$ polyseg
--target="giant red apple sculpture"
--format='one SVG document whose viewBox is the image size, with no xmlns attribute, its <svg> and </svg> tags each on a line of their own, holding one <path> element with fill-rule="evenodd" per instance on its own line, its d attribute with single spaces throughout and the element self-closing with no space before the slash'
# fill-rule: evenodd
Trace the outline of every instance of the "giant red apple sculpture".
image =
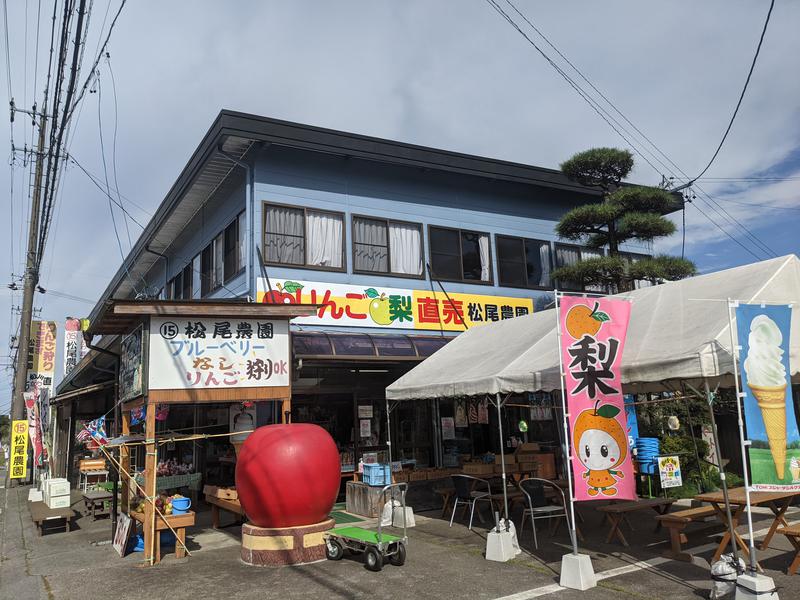
<svg viewBox="0 0 800 600">
<path fill-rule="evenodd" d="M 315 524 L 327 519 L 338 494 L 340 483 L 340 458 L 335 442 L 326 430 L 314 424 L 286 424 L 260 427 L 247 437 L 237 459 L 236 472 L 236 487 L 242 507 L 253 525 L 264 528 L 294 527 Z"/>
</svg>

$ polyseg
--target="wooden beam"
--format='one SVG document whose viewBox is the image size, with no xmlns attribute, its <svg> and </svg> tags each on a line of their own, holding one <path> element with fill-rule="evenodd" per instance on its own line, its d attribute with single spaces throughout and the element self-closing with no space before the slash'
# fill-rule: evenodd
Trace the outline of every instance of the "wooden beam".
<svg viewBox="0 0 800 600">
<path fill-rule="evenodd" d="M 155 515 L 154 504 L 156 493 L 156 479 L 157 447 L 155 443 L 156 427 L 156 403 L 151 401 L 147 405 L 145 427 L 145 453 L 144 490 L 150 501 L 145 501 L 144 521 L 143 525 L 144 535 L 144 553 L 145 562 L 152 565 L 155 561 L 155 534 Z"/>
<path fill-rule="evenodd" d="M 131 315 L 214 317 L 290 318 L 297 316 L 311 316 L 317 313 L 318 305 L 290 304 L 237 303 L 183 302 L 161 301 L 161 302 L 115 303 L 111 310 L 114 316 Z"/>
<path fill-rule="evenodd" d="M 274 386 L 272 387 L 259 387 L 245 388 L 237 387 L 222 389 L 186 389 L 150 390 L 148 394 L 148 404 L 170 404 L 204 403 L 223 402 L 236 402 L 287 399 L 291 397 L 291 386 Z"/>
<path fill-rule="evenodd" d="M 129 514 L 129 506 L 130 484 L 129 478 L 125 473 L 130 473 L 130 448 L 126 445 L 120 446 L 120 463 L 121 469 L 119 475 L 122 480 L 121 493 L 121 510 L 123 514 Z M 124 437 L 130 434 L 130 413 L 123 410 L 122 413 L 121 432 Z"/>
</svg>

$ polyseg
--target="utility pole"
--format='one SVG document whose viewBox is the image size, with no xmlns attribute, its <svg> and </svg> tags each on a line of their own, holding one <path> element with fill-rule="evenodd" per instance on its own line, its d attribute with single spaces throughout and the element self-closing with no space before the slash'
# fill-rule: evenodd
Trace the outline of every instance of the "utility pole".
<svg viewBox="0 0 800 600">
<path fill-rule="evenodd" d="M 46 135 L 46 117 L 44 113 L 40 116 L 40 126 L 34 184 L 31 206 L 26 266 L 23 282 L 23 298 L 14 385 L 11 414 L 12 420 L 20 420 L 25 418 L 25 408 L 23 394 L 26 390 L 27 378 L 27 364 L 32 318 L 34 293 L 39 280 L 39 273 L 37 251 L 38 242 L 44 156 L 44 147 Z"/>
</svg>

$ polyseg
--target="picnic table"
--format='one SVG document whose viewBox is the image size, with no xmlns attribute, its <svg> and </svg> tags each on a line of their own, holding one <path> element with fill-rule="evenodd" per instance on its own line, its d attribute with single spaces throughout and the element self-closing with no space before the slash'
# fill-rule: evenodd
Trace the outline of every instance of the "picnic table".
<svg viewBox="0 0 800 600">
<path fill-rule="evenodd" d="M 105 503 L 112 501 L 112 493 L 102 490 L 84 491 L 82 495 L 87 513 L 91 514 L 93 521 L 97 519 L 98 516 L 110 515 L 110 508 L 106 509 Z"/>
<path fill-rule="evenodd" d="M 212 527 L 217 530 L 220 526 L 220 510 L 232 513 L 237 516 L 237 522 L 241 523 L 244 519 L 245 513 L 238 499 L 234 499 L 222 498 L 206 494 L 205 497 L 206 502 L 212 506 Z"/>
<path fill-rule="evenodd" d="M 74 511 L 69 507 L 57 509 L 50 509 L 45 502 L 41 501 L 29 502 L 29 507 L 32 519 L 36 526 L 39 537 L 43 535 L 43 527 L 45 523 L 59 521 L 63 520 L 66 532 L 70 532 L 71 520 L 75 515 Z"/>
<path fill-rule="evenodd" d="M 768 532 L 761 544 L 760 549 L 766 549 L 779 526 L 789 527 L 784 515 L 793 500 L 800 492 L 792 491 L 754 491 L 749 493 L 751 506 L 768 506 L 775 516 Z M 730 529 L 728 525 L 723 492 L 719 491 L 702 494 L 695 496 L 695 500 L 711 504 L 714 508 L 717 516 L 727 528 L 712 561 L 718 561 L 730 540 Z M 749 558 L 749 552 L 748 545 L 735 530 L 746 507 L 746 496 L 744 486 L 727 490 L 732 511 L 731 518 L 736 542 L 740 547 L 745 558 Z"/>
<path fill-rule="evenodd" d="M 642 510 L 653 509 L 659 517 L 668 513 L 675 499 L 663 498 L 654 498 L 650 499 L 641 499 L 634 501 L 614 502 L 607 505 L 598 507 L 597 511 L 605 513 L 611 526 L 606 539 L 606 543 L 610 543 L 615 536 L 623 546 L 628 547 L 629 545 L 622 531 L 621 526 L 627 514 Z M 658 520 L 655 531 L 661 530 L 661 521 Z"/>
</svg>

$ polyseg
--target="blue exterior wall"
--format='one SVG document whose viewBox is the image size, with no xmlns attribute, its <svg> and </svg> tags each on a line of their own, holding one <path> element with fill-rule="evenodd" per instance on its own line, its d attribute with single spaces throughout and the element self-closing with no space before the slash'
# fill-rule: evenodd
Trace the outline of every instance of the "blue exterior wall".
<svg viewBox="0 0 800 600">
<path fill-rule="evenodd" d="M 254 242 L 263 250 L 263 202 L 344 212 L 346 270 L 341 272 L 269 265 L 265 267 L 272 280 L 294 279 L 354 285 L 360 287 L 430 289 L 430 280 L 375 274 L 354 274 L 352 262 L 352 215 L 361 215 L 390 218 L 423 224 L 424 261 L 430 262 L 428 225 L 437 225 L 490 233 L 493 285 L 442 282 L 447 292 L 499 296 L 534 298 L 534 306 L 549 300 L 547 291 L 499 286 L 495 235 L 502 234 L 556 242 L 555 225 L 562 214 L 574 206 L 596 199 L 573 192 L 411 167 L 406 167 L 272 146 L 267 146 L 249 158 L 255 179 L 253 208 Z M 168 249 L 169 263 L 166 280 L 172 279 L 228 225 L 248 204 L 249 189 L 243 170 L 237 170 L 236 181 L 210 199 Z M 208 298 L 256 296 L 252 280 L 262 277 L 257 256 L 254 251 L 250 264 L 255 266 L 255 276 L 249 283 L 246 271 L 211 293 Z M 156 289 L 164 286 L 164 261 L 158 261 L 148 276 L 148 285 Z M 647 248 L 633 246 L 624 249 L 635 252 L 647 252 Z M 347 331 L 350 327 L 320 327 L 334 331 Z M 387 328 L 371 330 L 377 332 L 392 332 Z M 370 328 L 357 328 L 356 331 L 369 332 Z"/>
</svg>

